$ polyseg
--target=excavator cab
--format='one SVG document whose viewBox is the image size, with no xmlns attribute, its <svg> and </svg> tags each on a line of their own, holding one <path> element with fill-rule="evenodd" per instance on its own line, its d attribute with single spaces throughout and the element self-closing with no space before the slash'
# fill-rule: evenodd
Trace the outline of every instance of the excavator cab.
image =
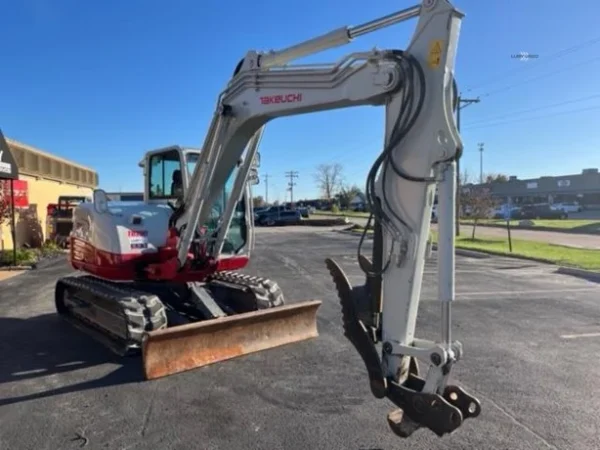
<svg viewBox="0 0 600 450">
<path fill-rule="evenodd" d="M 145 185 L 144 200 L 148 203 L 169 203 L 175 209 L 183 200 L 196 166 L 200 157 L 200 149 L 183 147 L 176 145 L 171 146 L 147 152 L 144 159 L 139 165 L 144 168 Z M 235 209 L 231 224 L 225 237 L 221 254 L 230 255 L 244 253 L 252 231 L 253 221 L 245 219 L 252 217 L 249 200 L 249 189 L 244 189 Z M 239 167 L 235 167 L 224 186 L 222 192 L 213 204 L 209 219 L 202 227 L 206 233 L 216 234 L 230 196 L 232 195 L 233 186 Z"/>
</svg>

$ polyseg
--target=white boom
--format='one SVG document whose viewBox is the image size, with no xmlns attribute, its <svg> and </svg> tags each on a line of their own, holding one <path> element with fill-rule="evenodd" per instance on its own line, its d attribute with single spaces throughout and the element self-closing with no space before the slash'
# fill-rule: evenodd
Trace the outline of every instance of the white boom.
<svg viewBox="0 0 600 450">
<path fill-rule="evenodd" d="M 336 284 L 341 300 L 347 337 L 352 341 L 366 363 L 374 396 L 388 398 L 401 409 L 387 417 L 397 435 L 408 436 L 421 424 L 441 435 L 457 428 L 465 418 L 478 416 L 480 403 L 459 387 L 447 385 L 451 367 L 462 355 L 461 344 L 451 338 L 451 304 L 454 299 L 454 233 L 456 160 L 463 148 L 454 120 L 454 64 L 462 15 L 448 0 L 425 0 L 419 5 L 356 27 L 345 27 L 280 52 L 248 52 L 218 100 L 216 110 L 181 209 L 173 220 L 179 233 L 178 256 L 180 268 L 186 264 L 190 247 L 200 237 L 195 230 L 209 219 L 210 209 L 235 166 L 244 157 L 222 221 L 222 229 L 211 256 L 217 258 L 236 205 L 241 196 L 266 123 L 280 117 L 364 105 L 380 105 L 386 108 L 385 148 L 374 163 L 367 179 L 366 192 L 375 220 L 375 236 L 372 262 L 360 257 L 361 266 L 368 276 L 365 286 L 352 288 L 338 265 L 330 259 L 327 264 Z M 436 183 L 439 187 L 439 297 L 442 307 L 441 337 L 438 342 L 415 339 L 415 328 L 422 284 L 426 247 Z M 415 32 L 407 50 L 376 50 L 348 55 L 334 65 L 283 65 L 294 59 L 347 43 L 358 36 L 411 18 L 418 18 Z M 430 368 L 424 380 L 418 377 L 416 360 L 429 364 Z M 375 347 L 377 341 L 382 343 L 381 361 Z"/>
</svg>

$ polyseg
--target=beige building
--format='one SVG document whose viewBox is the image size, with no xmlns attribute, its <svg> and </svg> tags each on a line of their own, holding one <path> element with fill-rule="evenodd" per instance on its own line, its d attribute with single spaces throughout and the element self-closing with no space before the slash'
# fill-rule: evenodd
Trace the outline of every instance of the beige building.
<svg viewBox="0 0 600 450">
<path fill-rule="evenodd" d="M 93 191 L 98 185 L 98 174 L 91 169 L 8 138 L 6 139 L 19 169 L 19 179 L 27 182 L 28 208 L 19 209 L 16 214 L 16 239 L 18 247 L 27 244 L 34 247 L 40 245 L 46 238 L 46 214 L 48 204 L 56 203 L 60 195 L 91 196 Z M 9 220 L 0 227 L 1 235 L 1 244 L 3 249 L 12 249 L 13 245 Z"/>
</svg>

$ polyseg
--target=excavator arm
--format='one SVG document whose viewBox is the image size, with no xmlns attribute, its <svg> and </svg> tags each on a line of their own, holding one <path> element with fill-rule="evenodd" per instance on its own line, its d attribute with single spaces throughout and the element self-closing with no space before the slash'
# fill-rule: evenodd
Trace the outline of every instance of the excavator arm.
<svg viewBox="0 0 600 450">
<path fill-rule="evenodd" d="M 448 0 L 423 0 L 421 4 L 356 27 L 345 27 L 280 52 L 248 52 L 218 100 L 215 113 L 182 206 L 172 222 L 178 241 L 177 270 L 184 271 L 189 265 L 190 247 L 199 239 L 198 226 L 208 220 L 211 207 L 237 164 L 238 174 L 211 256 L 219 259 L 224 236 L 231 222 L 235 205 L 243 193 L 265 124 L 275 118 L 364 105 L 385 106 L 385 130 L 384 149 L 373 164 L 367 178 L 366 193 L 373 214 L 375 234 L 372 258 L 358 257 L 366 276 L 365 286 L 352 287 L 336 261 L 327 258 L 326 263 L 337 288 L 342 308 L 345 333 L 365 362 L 373 394 L 379 398 L 387 397 L 399 408 L 387 417 L 395 434 L 406 437 L 422 425 L 441 435 L 454 431 L 467 418 L 480 414 L 479 402 L 460 388 L 448 384 L 451 367 L 462 357 L 462 346 L 451 337 L 451 305 L 454 298 L 454 233 L 456 161 L 463 147 L 453 118 L 455 57 L 462 15 Z M 414 336 L 421 291 L 425 256 L 436 184 L 439 189 L 438 291 L 442 314 L 439 341 L 428 341 Z M 406 50 L 376 50 L 348 55 L 335 64 L 311 65 L 287 65 L 289 61 L 350 42 L 353 38 L 411 18 L 418 18 L 415 33 Z M 430 366 L 424 378 L 419 377 L 417 360 Z"/>
</svg>

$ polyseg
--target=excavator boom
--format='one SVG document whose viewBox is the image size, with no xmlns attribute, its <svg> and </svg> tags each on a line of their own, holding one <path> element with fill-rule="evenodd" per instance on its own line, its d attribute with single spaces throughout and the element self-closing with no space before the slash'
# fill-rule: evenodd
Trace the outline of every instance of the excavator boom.
<svg viewBox="0 0 600 450">
<path fill-rule="evenodd" d="M 454 238 L 456 161 L 463 149 L 454 118 L 455 99 L 454 65 L 462 14 L 447 0 L 422 0 L 421 4 L 354 27 L 345 27 L 278 52 L 248 51 L 220 96 L 201 152 L 167 147 L 147 153 L 144 165 L 146 183 L 144 205 L 132 206 L 112 214 L 104 191 L 94 191 L 94 204 L 83 204 L 75 210 L 70 254 L 72 267 L 90 275 L 62 277 L 57 283 L 54 296 L 58 313 L 103 340 L 118 354 L 141 351 L 146 379 L 153 379 L 318 336 L 317 311 L 321 301 L 294 302 L 286 306 L 279 286 L 271 280 L 239 273 L 248 263 L 254 243 L 252 210 L 247 201 L 260 140 L 269 121 L 288 116 L 366 105 L 385 107 L 384 147 L 371 166 L 365 185 L 374 231 L 371 257 L 359 253 L 358 262 L 366 277 L 363 285 L 353 286 L 335 260 L 328 258 L 324 262 L 338 294 L 345 336 L 363 359 L 371 390 L 375 398 L 386 398 L 397 408 L 388 415 L 389 426 L 398 436 L 407 437 L 422 426 L 441 436 L 456 430 L 466 419 L 480 415 L 479 400 L 449 382 L 451 368 L 462 358 L 462 344 L 451 337 L 451 306 L 454 299 Z M 439 340 L 418 339 L 415 332 L 435 188 L 439 189 L 438 292 L 442 315 Z M 416 30 L 407 48 L 350 53 L 334 64 L 290 65 L 292 60 L 348 43 L 356 37 L 416 17 Z M 429 366 L 422 376 L 418 364 Z M 176 168 L 166 175 L 166 164 Z M 230 239 L 233 228 L 240 239 Z M 161 181 L 156 187 L 155 168 Z M 190 170 L 190 154 L 196 164 Z"/>
<path fill-rule="evenodd" d="M 480 402 L 460 388 L 449 384 L 450 369 L 462 357 L 462 345 L 451 337 L 451 305 L 454 299 L 454 228 L 456 159 L 460 156 L 462 145 L 454 120 L 455 93 L 454 66 L 462 14 L 447 0 L 423 0 L 421 4 L 352 28 L 345 27 L 279 52 L 262 53 L 250 51 L 238 65 L 232 78 L 218 99 L 215 112 L 200 156 L 181 206 L 172 218 L 171 234 L 177 237 L 177 253 L 170 260 L 149 266 L 149 272 L 172 276 L 191 270 L 190 249 L 205 238 L 198 234 L 198 226 L 209 219 L 212 207 L 236 165 L 240 166 L 233 191 L 223 214 L 216 244 L 211 246 L 210 257 L 217 261 L 221 259 L 222 243 L 247 180 L 257 147 L 248 143 L 258 141 L 269 121 L 281 117 L 365 105 L 384 106 L 386 111 L 384 149 L 374 163 L 367 177 L 366 190 L 375 230 L 372 258 L 360 257 L 358 262 L 365 273 L 364 286 L 352 286 L 337 263 L 329 258 L 325 262 L 340 296 L 345 334 L 364 360 L 373 394 L 379 398 L 387 397 L 398 409 L 388 415 L 388 422 L 397 436 L 408 437 L 421 425 L 441 436 L 458 428 L 466 418 L 479 416 Z M 198 324 L 173 335 L 163 331 L 147 333 L 145 358 L 149 376 L 158 376 L 267 347 L 266 341 L 244 349 L 235 336 L 220 356 L 208 355 L 186 337 L 189 330 L 209 329 L 211 325 Z M 432 207 L 436 185 L 439 189 L 439 299 L 442 306 L 442 322 L 438 342 L 415 338 L 415 333 Z M 292 60 L 347 43 L 356 37 L 411 18 L 418 18 L 415 33 L 406 50 L 375 50 L 350 54 L 333 65 L 288 65 Z M 156 354 L 169 353 L 177 363 L 171 366 L 148 355 L 153 346 Z M 429 366 L 426 376 L 420 377 L 417 361 Z M 314 304 L 306 304 L 306 317 L 312 314 Z M 273 342 L 286 341 L 286 337 L 278 336 Z M 245 317 L 252 324 L 257 315 Z"/>
</svg>

